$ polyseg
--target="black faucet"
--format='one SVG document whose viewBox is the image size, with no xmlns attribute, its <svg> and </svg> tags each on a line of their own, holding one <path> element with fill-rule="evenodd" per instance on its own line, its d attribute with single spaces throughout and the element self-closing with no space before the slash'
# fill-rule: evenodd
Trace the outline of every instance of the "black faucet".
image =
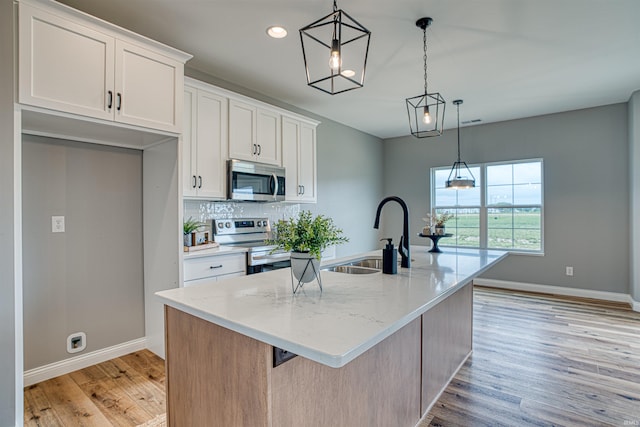
<svg viewBox="0 0 640 427">
<path fill-rule="evenodd" d="M 410 268 L 410 264 L 409 221 L 409 217 L 408 208 L 405 202 L 400 198 L 396 196 L 390 196 L 383 199 L 378 206 L 377 209 L 374 225 L 375 230 L 379 228 L 380 215 L 383 206 L 390 201 L 395 201 L 400 204 L 403 210 L 403 235 L 401 236 L 398 251 L 401 256 L 401 267 L 406 268 Z"/>
</svg>

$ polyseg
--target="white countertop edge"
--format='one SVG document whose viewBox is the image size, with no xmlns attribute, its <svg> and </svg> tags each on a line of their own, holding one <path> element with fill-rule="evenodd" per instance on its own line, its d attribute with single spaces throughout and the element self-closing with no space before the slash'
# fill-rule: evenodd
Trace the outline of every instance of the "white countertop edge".
<svg viewBox="0 0 640 427">
<path fill-rule="evenodd" d="M 236 247 L 224 246 L 220 246 L 220 247 L 190 252 L 183 252 L 183 258 L 184 260 L 203 257 L 223 255 L 231 254 L 236 253 L 246 253 L 248 248 Z"/>
<path fill-rule="evenodd" d="M 470 275 L 415 310 L 400 318 L 387 328 L 372 336 L 361 344 L 342 354 L 331 354 L 312 349 L 263 332 L 193 308 L 156 294 L 166 305 L 228 329 L 273 346 L 278 347 L 298 355 L 333 368 L 341 368 L 411 322 L 419 317 L 434 306 L 469 283 L 496 263 L 509 255 L 505 252 L 489 264 Z"/>
</svg>

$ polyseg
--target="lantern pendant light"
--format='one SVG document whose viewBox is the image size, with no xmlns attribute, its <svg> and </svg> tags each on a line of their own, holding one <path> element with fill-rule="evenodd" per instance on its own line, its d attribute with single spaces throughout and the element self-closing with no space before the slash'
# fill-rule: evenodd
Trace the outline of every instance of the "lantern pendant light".
<svg viewBox="0 0 640 427">
<path fill-rule="evenodd" d="M 363 87 L 371 33 L 343 10 L 337 8 L 336 0 L 333 0 L 333 12 L 299 30 L 306 74 L 307 84 L 319 90 L 332 95 Z"/>
<path fill-rule="evenodd" d="M 424 94 L 406 99 L 407 109 L 409 118 L 411 135 L 419 138 L 438 136 L 442 135 L 445 109 L 445 101 L 439 93 L 428 93 L 427 52 L 426 29 L 430 26 L 433 21 L 431 17 L 425 17 L 416 21 L 416 26 L 423 30 L 423 40 L 424 82 Z"/>
<path fill-rule="evenodd" d="M 475 178 L 465 162 L 461 160 L 460 149 L 460 127 L 459 106 L 464 102 L 461 100 L 454 100 L 453 103 L 457 108 L 457 160 L 453 165 L 447 180 L 446 183 L 446 188 L 455 189 L 466 189 L 475 187 Z"/>
</svg>

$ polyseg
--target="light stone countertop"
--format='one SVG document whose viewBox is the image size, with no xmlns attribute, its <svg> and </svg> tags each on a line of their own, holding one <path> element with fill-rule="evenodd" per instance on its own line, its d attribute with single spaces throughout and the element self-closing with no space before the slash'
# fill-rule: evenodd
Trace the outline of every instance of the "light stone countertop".
<svg viewBox="0 0 640 427">
<path fill-rule="evenodd" d="M 246 253 L 248 248 L 227 246 L 222 245 L 216 248 L 200 250 L 191 252 L 184 252 L 183 258 L 184 260 L 203 257 L 212 256 L 231 254 L 236 253 Z"/>
<path fill-rule="evenodd" d="M 438 254 L 428 252 L 429 246 L 411 246 L 411 269 L 398 268 L 398 275 L 374 274 L 349 274 L 327 271 L 321 271 L 323 293 L 315 282 L 305 284 L 303 290 L 293 294 L 290 268 L 182 288 L 167 290 L 156 293 L 163 303 L 218 325 L 331 367 L 342 367 L 398 330 L 459 289 L 507 255 L 501 251 L 451 248 Z M 367 256 L 381 256 L 381 250 L 330 261 L 332 265 Z"/>
</svg>

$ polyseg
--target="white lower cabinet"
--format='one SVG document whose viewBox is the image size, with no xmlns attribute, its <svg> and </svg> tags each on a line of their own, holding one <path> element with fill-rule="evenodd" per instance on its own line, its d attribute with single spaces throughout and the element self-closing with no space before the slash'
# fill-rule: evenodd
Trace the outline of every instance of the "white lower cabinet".
<svg viewBox="0 0 640 427">
<path fill-rule="evenodd" d="M 317 124 L 308 122 L 291 117 L 282 116 L 282 125 L 283 166 L 286 170 L 286 201 L 313 203 L 317 202 L 317 170 L 316 147 L 316 130 Z"/>
<path fill-rule="evenodd" d="M 183 134 L 182 171 L 183 197 L 213 200 L 226 198 L 226 192 L 227 129 L 228 101 L 226 97 L 216 93 L 205 85 L 186 78 L 184 96 L 184 119 Z"/>
<path fill-rule="evenodd" d="M 234 254 L 213 255 L 201 257 L 184 259 L 184 286 L 187 287 L 199 283 L 223 280 L 232 277 L 242 276 L 246 274 L 246 253 L 232 253 Z"/>
</svg>

